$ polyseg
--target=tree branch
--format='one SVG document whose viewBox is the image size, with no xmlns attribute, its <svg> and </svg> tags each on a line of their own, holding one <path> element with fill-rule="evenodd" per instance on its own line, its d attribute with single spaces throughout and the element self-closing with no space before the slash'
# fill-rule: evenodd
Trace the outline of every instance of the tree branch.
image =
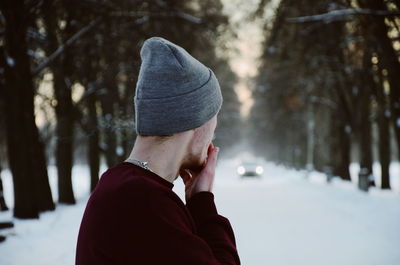
<svg viewBox="0 0 400 265">
<path fill-rule="evenodd" d="M 37 75 L 38 74 L 53 61 L 64 52 L 65 49 L 71 45 L 83 35 L 89 31 L 101 21 L 101 19 L 97 18 L 84 27 L 76 33 L 63 44 L 54 52 L 48 57 L 33 71 L 33 75 Z"/>
<path fill-rule="evenodd" d="M 333 10 L 326 13 L 314 15 L 298 17 L 288 18 L 287 17 L 286 21 L 292 23 L 299 23 L 312 22 L 321 21 L 325 23 L 329 23 L 337 21 L 346 21 L 351 19 L 355 15 L 363 15 L 386 16 L 400 16 L 400 11 L 376 10 L 360 8 L 356 8 L 354 9 L 347 9 Z"/>
<path fill-rule="evenodd" d="M 118 17 L 126 17 L 139 18 L 138 21 L 142 19 L 147 19 L 151 17 L 178 17 L 195 24 L 200 24 L 203 22 L 202 19 L 186 13 L 182 12 L 163 12 L 159 13 L 139 12 L 113 12 L 112 11 L 111 16 Z"/>
<path fill-rule="evenodd" d="M 141 24 L 147 21 L 151 17 L 179 17 L 192 23 L 199 24 L 203 23 L 202 19 L 183 12 L 170 12 L 156 13 L 154 14 L 146 12 L 112 12 L 110 16 L 119 17 L 132 17 L 137 18 L 134 23 Z M 80 30 L 69 39 L 63 44 L 54 52 L 48 57 L 37 67 L 33 71 L 33 76 L 38 74 L 53 61 L 65 51 L 65 49 L 71 45 L 83 35 L 89 31 L 98 24 L 99 24 L 102 18 L 97 18 L 91 22 L 86 26 Z"/>
</svg>

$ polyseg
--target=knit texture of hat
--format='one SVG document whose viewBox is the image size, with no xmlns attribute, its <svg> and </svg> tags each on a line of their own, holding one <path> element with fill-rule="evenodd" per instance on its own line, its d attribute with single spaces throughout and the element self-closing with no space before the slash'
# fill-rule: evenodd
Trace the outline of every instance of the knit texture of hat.
<svg viewBox="0 0 400 265">
<path fill-rule="evenodd" d="M 137 134 L 142 135 L 168 135 L 190 130 L 201 126 L 215 116 L 219 111 L 223 101 L 219 84 L 217 79 L 213 71 L 194 58 L 185 50 L 181 47 L 165 39 L 158 37 L 152 37 L 144 42 L 140 53 L 142 62 L 136 87 L 136 93 L 134 98 L 135 104 L 135 117 L 136 121 L 135 125 Z"/>
</svg>

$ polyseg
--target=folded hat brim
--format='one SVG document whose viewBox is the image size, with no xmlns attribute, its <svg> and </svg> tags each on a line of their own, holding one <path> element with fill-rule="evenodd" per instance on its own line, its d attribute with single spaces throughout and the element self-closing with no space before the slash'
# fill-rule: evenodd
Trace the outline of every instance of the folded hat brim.
<svg viewBox="0 0 400 265">
<path fill-rule="evenodd" d="M 188 93 L 176 96 L 164 98 L 156 98 L 152 99 L 146 98 L 134 98 L 136 109 L 136 132 L 140 135 L 150 135 L 154 136 L 161 135 L 168 135 L 182 132 L 197 128 L 201 126 L 215 116 L 221 108 L 223 100 L 218 81 L 213 71 L 209 69 L 210 75 L 209 80 L 200 87 Z M 171 117 L 174 117 L 173 121 L 171 123 Z"/>
</svg>

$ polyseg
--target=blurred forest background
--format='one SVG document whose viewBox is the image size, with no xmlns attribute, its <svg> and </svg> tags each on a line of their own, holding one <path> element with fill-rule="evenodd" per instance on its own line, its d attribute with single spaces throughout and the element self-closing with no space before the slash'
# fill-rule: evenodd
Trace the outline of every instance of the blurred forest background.
<svg viewBox="0 0 400 265">
<path fill-rule="evenodd" d="M 329 176 L 338 176 L 345 180 L 350 180 L 349 165 L 353 160 L 360 163 L 360 169 L 358 184 L 361 189 L 366 191 L 371 185 L 375 185 L 372 169 L 374 159 L 380 163 L 381 171 L 380 186 L 384 189 L 390 189 L 389 165 L 391 161 L 399 159 L 400 135 L 400 37 L 399 33 L 400 21 L 400 1 L 382 0 L 354 0 L 332 1 L 328 0 L 306 1 L 282 0 L 277 8 L 273 22 L 264 24 L 264 33 L 266 37 L 263 47 L 260 66 L 253 93 L 255 102 L 251 112 L 251 116 L 253 146 L 257 148 L 257 152 L 276 162 L 297 168 L 315 169 L 324 172 Z M 262 0 L 256 14 L 262 18 L 265 6 L 269 1 Z"/>
<path fill-rule="evenodd" d="M 14 216 L 20 218 L 37 218 L 42 211 L 53 210 L 55 206 L 49 185 L 47 165 L 56 165 L 58 177 L 58 203 L 75 204 L 71 178 L 72 166 L 77 163 L 87 163 L 90 168 L 92 190 L 98 181 L 101 162 L 111 167 L 128 156 L 135 140 L 133 99 L 140 62 L 139 50 L 144 40 L 153 36 L 161 36 L 180 45 L 205 64 L 214 70 L 220 82 L 224 99 L 215 141 L 227 155 L 244 147 L 271 161 L 300 169 L 316 170 L 350 181 L 349 166 L 351 162 L 360 162 L 359 188 L 365 191 L 375 183 L 372 167 L 374 161 L 380 162 L 381 171 L 380 188 L 390 189 L 389 164 L 399 159 L 400 135 L 400 0 L 324 0 L 238 1 L 238 9 L 250 3 L 254 6 L 239 23 L 231 23 L 228 15 L 223 12 L 223 2 L 207 0 L 152 0 L 148 1 L 114 0 L 3 0 L 0 5 L 0 165 L 12 171 L 14 190 Z M 234 44 L 242 23 L 261 27 L 260 56 L 254 63 L 257 68 L 257 75 L 243 78 L 233 71 L 230 63 L 236 55 Z M 241 115 L 241 104 L 237 85 L 241 81 L 251 93 L 252 106 L 247 115 Z M 248 34 L 247 38 L 257 40 L 260 36 Z M 6 209 L 5 203 L 0 198 L 1 209 Z"/>
</svg>

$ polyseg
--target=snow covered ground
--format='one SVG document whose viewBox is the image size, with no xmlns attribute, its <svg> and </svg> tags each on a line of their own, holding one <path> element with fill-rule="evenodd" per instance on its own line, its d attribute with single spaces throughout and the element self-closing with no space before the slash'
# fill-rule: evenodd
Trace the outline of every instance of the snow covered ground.
<svg viewBox="0 0 400 265">
<path fill-rule="evenodd" d="M 290 264 L 325 265 L 376 265 L 400 265 L 400 164 L 396 163 L 391 166 L 393 191 L 383 191 L 373 188 L 368 194 L 358 191 L 355 184 L 335 180 L 327 185 L 324 174 L 314 172 L 307 176 L 305 172 L 286 169 L 271 163 L 264 163 L 265 172 L 261 179 L 241 179 L 236 175 L 237 159 L 219 161 L 214 191 L 218 209 L 221 214 L 229 218 L 235 231 L 239 254 L 244 265 L 286 265 Z M 89 182 L 88 169 L 84 166 L 74 166 L 73 183 L 76 196 L 78 202 L 76 206 L 58 206 L 56 212 L 42 213 L 39 220 L 13 220 L 16 228 L 0 231 L 7 236 L 7 240 L 0 244 L 0 265 L 69 265 L 74 264 L 76 239 L 82 215 L 88 198 Z M 8 171 L 2 173 L 6 199 L 9 205 L 13 205 L 11 177 Z M 49 171 L 51 185 L 54 192 L 56 185 L 55 170 L 50 166 Z M 183 199 L 183 184 L 179 179 L 175 184 L 174 190 Z M 0 220 L 12 220 L 11 212 L 0 214 Z M 357 165 L 352 165 L 351 170 L 354 180 L 358 169 Z M 57 193 L 52 194 L 57 199 Z"/>
</svg>

